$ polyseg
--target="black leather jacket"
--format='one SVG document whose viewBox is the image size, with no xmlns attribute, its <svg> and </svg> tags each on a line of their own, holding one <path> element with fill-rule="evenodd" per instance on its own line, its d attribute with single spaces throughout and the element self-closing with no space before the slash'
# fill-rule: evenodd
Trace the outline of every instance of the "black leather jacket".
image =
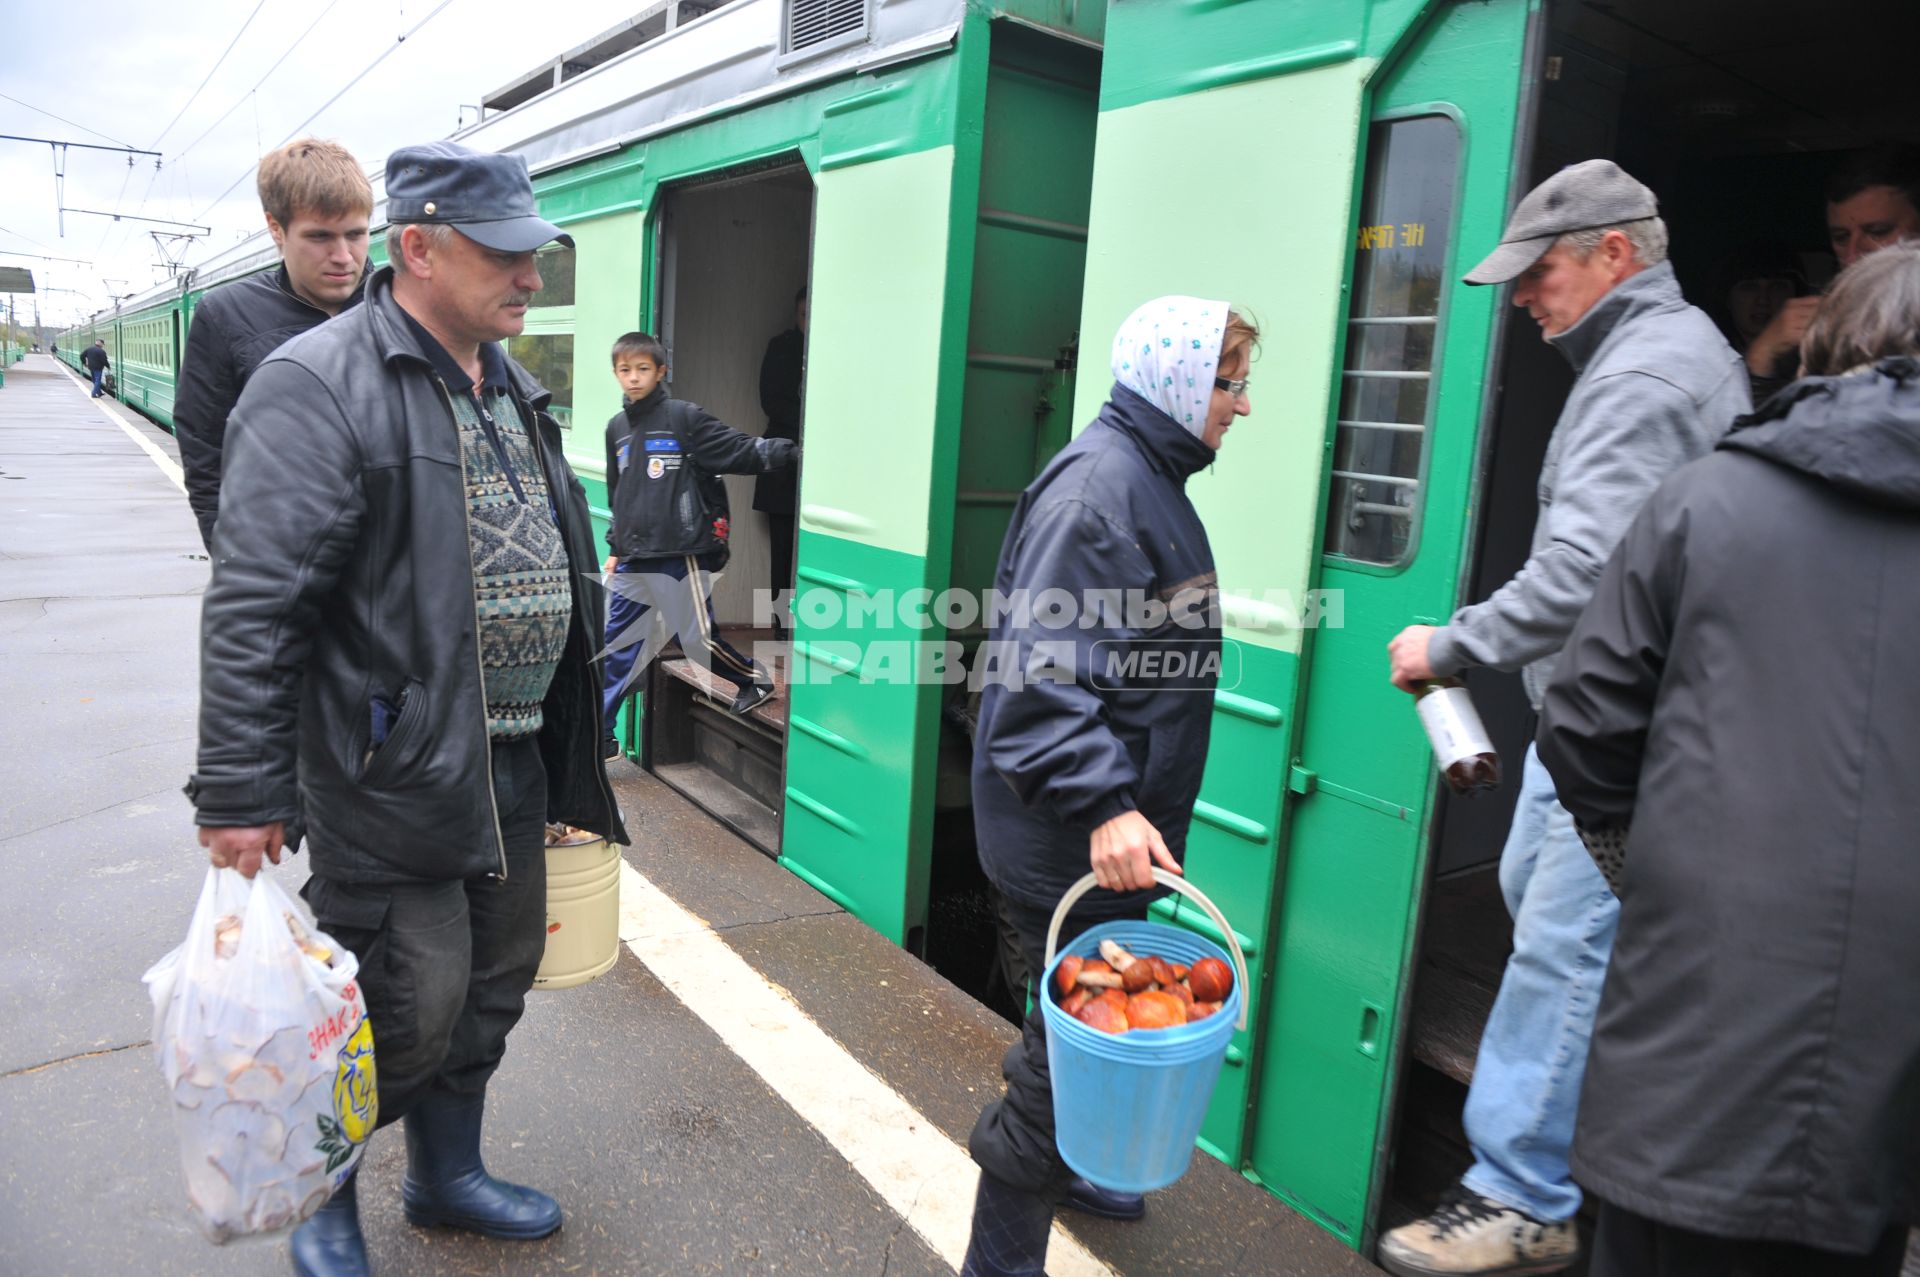
<svg viewBox="0 0 1920 1277">
<path fill-rule="evenodd" d="M 189 500 L 209 550 L 218 506 L 224 435 L 229 416 L 254 370 L 285 341 L 328 320 L 329 314 L 300 297 L 293 289 L 285 265 L 210 290 L 193 310 L 172 417 Z M 358 287 L 341 309 L 356 307 L 364 292 Z"/>
<path fill-rule="evenodd" d="M 286 343 L 257 369 L 230 417 L 212 575 L 203 603 L 199 761 L 187 790 L 205 827 L 287 822 L 289 846 L 309 838 L 315 873 L 365 883 L 458 879 L 505 871 L 492 790 L 460 441 L 447 391 L 392 298 L 390 268 L 370 279 L 364 304 Z M 549 688 L 538 743 L 549 775 L 548 818 L 628 841 L 600 757 L 601 695 L 596 653 L 603 607 L 585 492 L 564 458 L 558 427 L 544 409 L 551 395 L 509 359 L 512 392 L 530 423 L 574 571 L 574 614 L 562 660 Z M 403 706 L 381 747 L 369 748 L 374 697 Z"/>
</svg>

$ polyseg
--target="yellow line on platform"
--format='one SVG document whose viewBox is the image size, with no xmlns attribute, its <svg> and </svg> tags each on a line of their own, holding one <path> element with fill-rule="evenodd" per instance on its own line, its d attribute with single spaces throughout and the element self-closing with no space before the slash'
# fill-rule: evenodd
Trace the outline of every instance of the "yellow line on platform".
<svg viewBox="0 0 1920 1277">
<path fill-rule="evenodd" d="M 125 433 L 137 445 L 144 450 L 172 483 L 184 494 L 184 477 L 182 467 L 150 440 L 140 433 L 137 428 L 123 419 L 103 401 L 90 399 L 94 406 Z M 90 392 L 89 384 L 81 381 L 63 365 L 55 361 L 55 367 L 81 390 Z"/>
</svg>

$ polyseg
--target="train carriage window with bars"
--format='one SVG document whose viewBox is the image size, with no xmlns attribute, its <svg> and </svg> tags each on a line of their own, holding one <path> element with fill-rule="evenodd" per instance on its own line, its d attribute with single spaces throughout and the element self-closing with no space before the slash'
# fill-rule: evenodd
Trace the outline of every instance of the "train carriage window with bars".
<svg viewBox="0 0 1920 1277">
<path fill-rule="evenodd" d="M 1453 119 L 1435 115 L 1385 121 L 1372 128 L 1359 225 L 1354 236 L 1355 261 L 1325 540 L 1327 555 L 1390 567 L 1410 559 L 1420 513 L 1428 435 L 1434 416 L 1433 378 L 1439 341 L 1448 244 L 1458 176 L 1459 134 Z"/>
</svg>

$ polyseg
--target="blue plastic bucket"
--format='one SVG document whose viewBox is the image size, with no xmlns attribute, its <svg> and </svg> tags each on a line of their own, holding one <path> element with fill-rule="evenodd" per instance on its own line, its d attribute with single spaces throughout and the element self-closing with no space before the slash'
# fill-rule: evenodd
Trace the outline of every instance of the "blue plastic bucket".
<svg viewBox="0 0 1920 1277">
<path fill-rule="evenodd" d="M 1046 1026 L 1058 1149 L 1067 1166 L 1094 1184 L 1121 1192 L 1145 1192 L 1170 1185 L 1185 1174 L 1232 1035 L 1245 1024 L 1246 967 L 1230 928 L 1209 899 L 1175 875 L 1155 870 L 1156 879 L 1199 902 L 1234 947 L 1231 953 L 1191 930 L 1153 922 L 1121 921 L 1102 924 L 1073 939 L 1066 949 L 1054 954 L 1060 924 L 1073 904 L 1096 884 L 1091 874 L 1069 891 L 1056 911 L 1048 944 L 1049 958 L 1039 995 Z M 1053 998 L 1053 974 L 1063 956 L 1097 957 L 1101 939 L 1112 939 L 1135 954 L 1157 956 L 1188 966 L 1207 956 L 1223 960 L 1234 968 L 1236 983 L 1220 1011 L 1204 1020 L 1166 1029 L 1109 1034 L 1092 1028 L 1064 1012 Z"/>
</svg>

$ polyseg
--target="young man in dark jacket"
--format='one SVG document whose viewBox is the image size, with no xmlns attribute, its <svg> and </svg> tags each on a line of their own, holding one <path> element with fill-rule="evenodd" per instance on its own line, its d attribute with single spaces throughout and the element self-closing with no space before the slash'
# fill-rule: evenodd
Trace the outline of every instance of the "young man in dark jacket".
<svg viewBox="0 0 1920 1277">
<path fill-rule="evenodd" d="M 739 686 L 730 711 L 742 715 L 768 699 L 775 689 L 767 672 L 720 637 L 712 612 L 709 574 L 722 570 L 729 556 L 730 519 L 723 474 L 765 474 L 792 466 L 798 451 L 791 439 L 750 437 L 725 425 L 694 404 L 670 398 L 666 391 L 667 357 L 663 344 L 649 334 L 633 332 L 616 340 L 611 361 L 627 402 L 606 426 L 606 470 L 612 519 L 605 570 L 612 596 L 606 627 L 604 719 L 611 734 L 617 708 L 636 682 L 651 612 L 656 606 L 690 658 Z M 610 734 L 605 744 L 606 757 L 618 756 L 618 744 Z"/>
<path fill-rule="evenodd" d="M 307 138 L 282 146 L 261 159 L 257 183 L 267 227 L 283 257 L 281 267 L 214 288 L 196 305 L 189 329 L 173 417 L 188 498 L 207 548 L 211 551 L 221 480 L 223 443 L 229 416 L 256 367 L 286 340 L 326 321 L 360 300 L 368 248 L 368 228 L 373 202 L 371 187 L 354 156 L 336 143 Z"/>
<path fill-rule="evenodd" d="M 211 861 L 250 875 L 307 836 L 313 871 L 304 892 L 322 928 L 355 954 L 378 1055 L 379 1123 L 406 1120 L 407 1168 L 401 1194 L 409 1220 L 517 1240 L 545 1236 L 561 1226 L 561 1207 L 548 1195 L 492 1178 L 480 1157 L 486 1093 L 545 950 L 545 824 L 560 821 L 624 843 L 626 834 L 598 754 L 600 698 L 592 657 L 602 614 L 589 511 L 541 389 L 498 345 L 523 329 L 526 306 L 541 285 L 534 250 L 563 234 L 538 216 L 524 161 L 440 142 L 397 150 L 386 169 L 389 265 L 370 279 L 365 303 L 280 347 L 256 372 L 234 411 L 226 451 L 228 481 L 260 497 L 226 504 L 203 606 L 199 763 L 188 789 Z M 296 1271 L 311 1277 L 362 1277 L 368 1269 L 352 1179 L 290 1239 Z"/>
<path fill-rule="evenodd" d="M 1050 918 L 1068 889 L 1091 870 L 1101 887 L 1072 909 L 1059 932 L 1064 942 L 1112 918 L 1143 918 L 1155 894 L 1154 867 L 1178 874 L 1206 757 L 1221 650 L 1217 580 L 1207 533 L 1184 489 L 1187 478 L 1212 463 L 1232 422 L 1251 411 L 1244 378 L 1257 332 L 1223 302 L 1175 296 L 1136 309 L 1115 338 L 1112 365 L 1117 385 L 1100 415 L 1046 466 L 1015 506 L 996 570 L 995 592 L 1010 605 L 977 658 L 986 664 L 971 779 L 981 867 L 1004 898 L 1030 973 L 1042 973 Z M 1121 1220 L 1140 1217 L 1144 1201 L 1076 1179 L 1057 1153 L 1045 1024 L 1038 990 L 1021 1036 L 1003 1062 L 1007 1093 L 983 1112 L 970 1137 L 970 1153 L 982 1169 L 963 1277 L 1039 1277 L 1057 1204 Z M 1149 674 L 1132 655 L 1177 651 L 1185 657 L 1178 674 Z M 1070 595 L 1077 611 L 1052 622 L 1032 599 Z"/>
</svg>

